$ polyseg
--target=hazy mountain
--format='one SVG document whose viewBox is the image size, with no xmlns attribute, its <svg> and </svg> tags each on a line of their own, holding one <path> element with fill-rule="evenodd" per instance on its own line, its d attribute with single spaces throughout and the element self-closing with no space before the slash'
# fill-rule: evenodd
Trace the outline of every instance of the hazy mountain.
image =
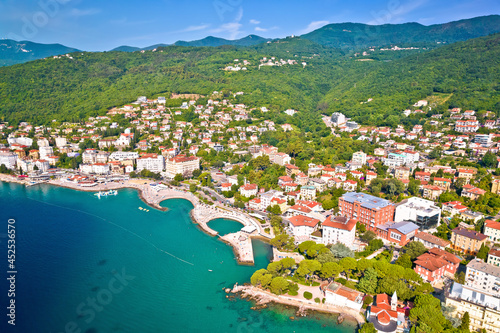
<svg viewBox="0 0 500 333">
<path fill-rule="evenodd" d="M 184 46 L 210 46 L 215 47 L 224 45 L 245 46 L 249 46 L 258 44 L 266 42 L 270 40 L 256 35 L 249 35 L 243 38 L 235 40 L 229 40 L 217 37 L 209 36 L 203 39 L 188 42 L 184 41 L 178 41 L 173 45 Z"/>
<path fill-rule="evenodd" d="M 390 45 L 407 46 L 420 46 L 433 47 L 444 44 L 449 44 L 492 34 L 500 31 L 500 15 L 490 15 L 446 23 L 427 26 L 417 23 L 370 25 L 355 23 L 348 23 L 330 24 L 309 33 L 301 36 L 301 38 L 308 39 L 324 46 L 353 50 L 371 47 L 377 47 Z"/>
<path fill-rule="evenodd" d="M 26 41 L 20 41 L 20 42 L 8 39 L 0 39 L 0 66 L 7 66 L 52 56 L 64 54 L 79 51 L 78 49 L 72 48 L 59 44 L 43 44 Z"/>
</svg>

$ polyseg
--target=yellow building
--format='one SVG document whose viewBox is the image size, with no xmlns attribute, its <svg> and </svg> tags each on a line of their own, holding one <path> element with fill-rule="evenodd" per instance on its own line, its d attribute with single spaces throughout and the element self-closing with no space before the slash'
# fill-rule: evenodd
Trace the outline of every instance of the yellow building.
<svg viewBox="0 0 500 333">
<path fill-rule="evenodd" d="M 453 229 L 451 239 L 452 247 L 454 250 L 458 250 L 464 252 L 468 254 L 476 254 L 479 250 L 482 244 L 484 244 L 488 238 L 487 236 L 483 234 L 476 231 L 458 227 Z"/>
<path fill-rule="evenodd" d="M 500 177 L 493 177 L 492 181 L 492 185 L 491 192 L 495 194 L 500 194 Z"/>
<path fill-rule="evenodd" d="M 446 292 L 446 306 L 454 306 L 456 309 L 454 314 L 461 318 L 465 312 L 469 312 L 470 322 L 470 331 L 477 331 L 484 328 L 488 333 L 500 333 L 500 299 L 489 295 L 467 286 L 456 283 L 453 284 L 450 290 Z"/>
</svg>

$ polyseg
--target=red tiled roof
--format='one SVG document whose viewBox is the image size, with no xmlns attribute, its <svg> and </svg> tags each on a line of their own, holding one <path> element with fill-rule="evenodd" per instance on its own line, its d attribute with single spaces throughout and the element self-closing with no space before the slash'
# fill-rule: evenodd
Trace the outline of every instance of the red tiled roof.
<svg viewBox="0 0 500 333">
<path fill-rule="evenodd" d="M 294 216 L 289 219 L 290 223 L 296 227 L 300 226 L 304 226 L 315 227 L 320 221 L 317 219 L 312 218 L 301 215 L 297 215 L 299 216 Z"/>
<path fill-rule="evenodd" d="M 322 223 L 323 227 L 328 227 L 345 230 L 350 231 L 352 231 L 354 227 L 355 228 L 357 220 L 353 219 L 348 220 L 347 218 L 343 216 L 339 216 L 335 217 L 330 216 Z"/>
<path fill-rule="evenodd" d="M 491 228 L 495 229 L 500 230 L 500 222 L 498 222 L 491 220 L 486 220 L 485 223 L 485 227 Z"/>
</svg>

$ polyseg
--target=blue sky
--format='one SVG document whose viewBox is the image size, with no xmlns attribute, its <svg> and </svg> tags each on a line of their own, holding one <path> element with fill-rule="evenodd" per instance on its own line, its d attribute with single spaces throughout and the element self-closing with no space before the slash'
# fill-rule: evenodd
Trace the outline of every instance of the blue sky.
<svg viewBox="0 0 500 333">
<path fill-rule="evenodd" d="M 308 0 L 265 1 L 261 0 L 188 0 L 184 1 L 156 0 L 129 1 L 125 0 L 0 0 L 0 38 L 9 38 L 17 40 L 28 40 L 43 43 L 58 43 L 88 51 L 99 51 L 108 50 L 121 45 L 127 45 L 143 47 L 159 43 L 172 43 L 178 40 L 191 40 L 200 39 L 210 35 L 230 39 L 240 38 L 250 34 L 255 34 L 265 37 L 283 37 L 294 34 L 299 35 L 313 30 L 329 23 L 354 22 L 374 24 L 417 22 L 427 25 L 492 14 L 500 14 L 500 0 L 349 0 Z"/>
</svg>

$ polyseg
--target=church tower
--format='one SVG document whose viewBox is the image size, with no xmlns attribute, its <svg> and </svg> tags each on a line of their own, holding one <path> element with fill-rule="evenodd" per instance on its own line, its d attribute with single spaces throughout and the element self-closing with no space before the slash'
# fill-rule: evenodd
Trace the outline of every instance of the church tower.
<svg viewBox="0 0 500 333">
<path fill-rule="evenodd" d="M 397 299 L 397 295 L 396 290 L 391 298 L 391 310 L 393 311 L 397 311 L 397 303 L 398 303 Z"/>
</svg>

